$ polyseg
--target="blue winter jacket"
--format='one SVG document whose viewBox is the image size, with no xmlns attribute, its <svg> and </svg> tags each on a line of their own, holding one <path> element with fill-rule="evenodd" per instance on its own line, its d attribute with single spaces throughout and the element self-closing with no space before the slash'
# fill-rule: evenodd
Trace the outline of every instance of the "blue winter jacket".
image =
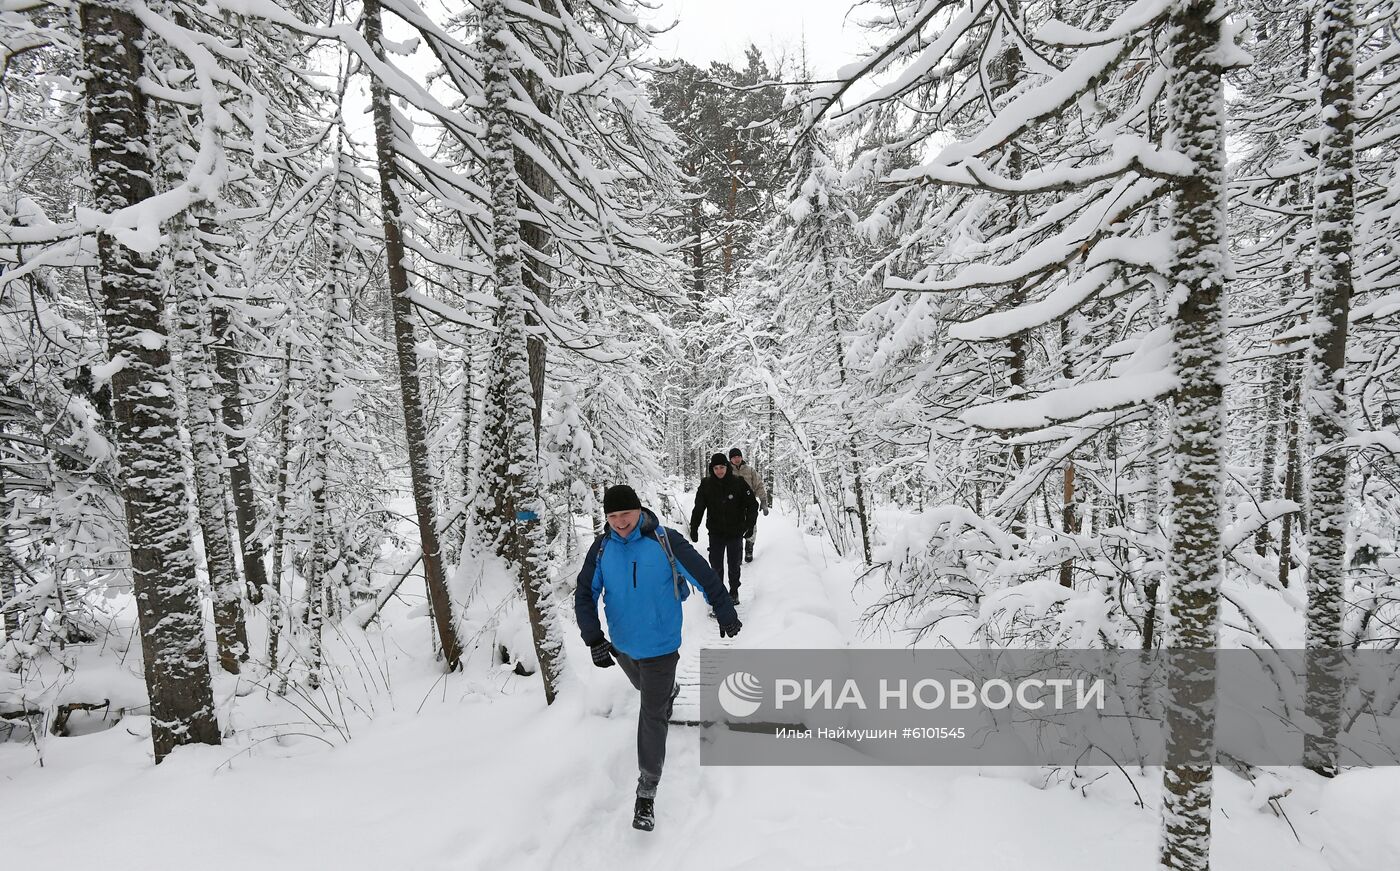
<svg viewBox="0 0 1400 871">
<path fill-rule="evenodd" d="M 655 513 L 642 508 L 640 521 L 624 539 L 610 528 L 590 548 L 577 579 L 574 608 L 584 642 L 591 645 L 604 638 L 596 607 L 601 594 L 613 647 L 634 659 L 645 659 L 675 652 L 681 644 L 682 603 L 689 594 L 689 584 L 701 590 L 722 625 L 738 619 L 727 590 L 708 564 L 678 531 L 661 527 Z M 677 584 L 658 535 L 665 535 L 676 560 L 676 571 L 682 581 Z"/>
</svg>

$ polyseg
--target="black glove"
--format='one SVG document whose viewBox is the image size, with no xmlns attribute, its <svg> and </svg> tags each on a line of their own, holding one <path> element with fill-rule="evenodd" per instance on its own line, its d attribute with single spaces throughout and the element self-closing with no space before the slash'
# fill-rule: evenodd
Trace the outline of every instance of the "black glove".
<svg viewBox="0 0 1400 871">
<path fill-rule="evenodd" d="M 693 527 L 689 530 L 689 538 L 692 543 L 698 543 L 698 529 Z"/>
<path fill-rule="evenodd" d="M 769 508 L 768 507 L 764 507 L 761 509 L 764 516 L 768 516 L 769 512 Z"/>
<path fill-rule="evenodd" d="M 720 624 L 720 634 L 721 638 L 728 637 L 736 637 L 739 633 L 742 627 L 741 621 L 736 617 L 732 623 Z"/>
<path fill-rule="evenodd" d="M 600 668 L 612 667 L 615 663 L 612 654 L 613 648 L 609 641 L 604 638 L 590 646 L 590 650 L 594 665 Z"/>
</svg>

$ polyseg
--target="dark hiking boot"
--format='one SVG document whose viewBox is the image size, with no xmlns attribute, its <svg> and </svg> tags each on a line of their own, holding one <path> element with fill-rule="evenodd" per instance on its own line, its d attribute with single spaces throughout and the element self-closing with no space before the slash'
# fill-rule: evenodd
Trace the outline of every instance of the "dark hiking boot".
<svg viewBox="0 0 1400 871">
<path fill-rule="evenodd" d="M 633 828 L 644 831 L 652 831 L 655 825 L 654 810 L 654 799 L 637 796 L 635 806 L 633 824 Z"/>
</svg>

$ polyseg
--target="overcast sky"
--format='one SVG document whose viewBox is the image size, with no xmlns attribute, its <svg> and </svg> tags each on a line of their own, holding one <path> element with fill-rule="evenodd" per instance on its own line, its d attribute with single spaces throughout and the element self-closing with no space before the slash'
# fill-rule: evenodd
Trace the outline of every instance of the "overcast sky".
<svg viewBox="0 0 1400 871">
<path fill-rule="evenodd" d="M 740 62 L 747 44 L 754 43 L 769 57 L 788 56 L 798 61 L 805 35 L 809 65 L 815 77 L 826 77 L 854 58 L 865 44 L 857 25 L 844 19 L 852 0 L 660 0 L 660 10 L 651 23 L 660 24 L 679 20 L 674 30 L 655 38 L 655 48 L 660 57 L 680 57 L 701 66 L 715 60 Z"/>
</svg>

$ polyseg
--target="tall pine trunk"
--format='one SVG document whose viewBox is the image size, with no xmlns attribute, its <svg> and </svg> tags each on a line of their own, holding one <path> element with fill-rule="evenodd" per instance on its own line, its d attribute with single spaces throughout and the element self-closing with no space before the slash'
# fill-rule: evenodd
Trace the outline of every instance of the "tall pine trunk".
<svg viewBox="0 0 1400 871">
<path fill-rule="evenodd" d="M 1164 767 L 1161 866 L 1182 871 L 1205 871 L 1209 868 L 1216 698 L 1214 666 L 1223 555 L 1221 506 L 1224 465 L 1223 373 L 1226 364 L 1223 299 L 1225 258 L 1224 197 L 1224 103 L 1220 54 L 1224 10 L 1212 0 L 1181 1 L 1169 12 L 1169 69 L 1173 79 L 1171 127 L 1175 146 L 1195 163 L 1194 174 L 1178 183 L 1172 225 L 1171 297 L 1177 302 L 1171 323 L 1175 343 L 1174 362 L 1179 382 L 1174 398 L 1175 416 L 1171 437 L 1170 550 L 1167 569 L 1171 593 L 1168 647 L 1179 654 L 1167 658 L 1168 701 L 1166 706 L 1169 764 Z"/>
<path fill-rule="evenodd" d="M 1285 450 L 1284 498 L 1301 505 L 1302 501 L 1301 468 L 1301 439 L 1299 431 L 1299 412 L 1298 405 L 1300 390 L 1296 381 L 1286 390 L 1283 410 Z M 1283 516 L 1281 524 L 1277 581 L 1279 589 L 1287 589 L 1291 580 L 1293 530 L 1302 512 L 1291 512 Z M 1284 364 L 1291 377 L 1297 377 L 1296 364 L 1286 359 Z"/>
<path fill-rule="evenodd" d="M 412 305 L 410 297 L 399 192 L 401 182 L 396 160 L 395 131 L 388 87 L 378 76 L 372 78 L 371 92 L 387 266 L 408 457 L 429 603 L 448 669 L 456 671 L 462 655 L 443 569 L 434 502 L 433 485 L 428 460 L 427 430 L 424 423 Z M 378 58 L 384 58 L 381 6 L 378 0 L 365 0 L 363 11 L 365 38 Z"/>
<path fill-rule="evenodd" d="M 313 689 L 319 687 L 323 662 L 323 625 L 331 605 L 337 601 L 338 591 L 327 587 L 332 561 L 332 538 L 336 536 L 329 512 L 329 448 L 332 437 L 331 423 L 335 415 L 335 392 L 341 385 L 335 371 L 341 353 L 344 325 L 349 321 L 348 228 L 346 218 L 343 171 L 345 159 L 341 151 L 342 132 L 338 131 L 335 151 L 336 169 L 333 197 L 332 236 L 324 303 L 320 312 L 319 357 L 312 371 L 311 394 L 316 405 L 312 410 L 307 433 L 309 487 L 311 498 L 311 544 L 307 580 L 307 621 L 311 656 L 308 683 Z"/>
<path fill-rule="evenodd" d="M 767 455 L 765 459 L 765 489 L 768 495 L 768 500 L 770 507 L 775 497 L 775 470 L 777 454 L 776 449 L 776 418 L 773 398 L 770 394 L 767 398 L 766 426 L 767 430 Z"/>
<path fill-rule="evenodd" d="M 1263 420 L 1259 423 L 1263 429 L 1263 440 L 1260 452 L 1260 467 L 1258 483 L 1258 498 L 1262 504 L 1274 499 L 1276 470 L 1276 457 L 1279 431 L 1283 428 L 1282 410 L 1284 402 L 1283 366 L 1280 360 L 1273 358 L 1268 361 L 1269 379 L 1264 398 Z M 1255 553 L 1262 557 L 1267 553 L 1270 537 L 1269 523 L 1261 523 L 1254 536 Z"/>
<path fill-rule="evenodd" d="M 254 604 L 261 603 L 268 582 L 264 548 L 257 536 L 258 517 L 248 445 L 250 439 L 241 386 L 240 367 L 237 362 L 229 316 L 225 308 L 216 302 L 211 311 L 214 368 L 222 398 L 223 421 L 227 431 L 226 444 L 239 544 L 245 578 Z"/>
<path fill-rule="evenodd" d="M 10 508 L 8 503 L 4 472 L 0 468 L 0 608 L 3 612 L 3 626 L 4 636 L 7 641 L 15 641 L 19 630 L 19 609 L 13 604 L 17 593 L 17 582 L 19 574 L 19 564 L 10 547 Z"/>
<path fill-rule="evenodd" d="M 562 642 L 554 616 L 551 585 L 546 573 L 546 552 L 541 522 L 543 507 L 539 494 L 537 455 L 532 418 L 533 396 L 530 383 L 525 322 L 527 304 L 522 273 L 521 226 L 519 216 L 519 179 L 508 103 L 511 99 L 511 56 L 499 35 L 510 28 L 501 0 L 489 0 L 481 7 L 486 58 L 485 79 L 487 168 L 492 200 L 495 293 L 499 301 L 496 344 L 488 385 L 483 434 L 483 455 L 492 459 L 478 504 L 480 528 L 496 531 L 496 551 L 516 573 L 525 601 L 548 704 L 556 697 L 563 669 Z"/>
<path fill-rule="evenodd" d="M 1306 399 L 1312 461 L 1309 501 L 1312 528 L 1309 538 L 1308 597 L 1306 636 L 1309 663 L 1306 710 L 1321 731 L 1305 738 L 1305 762 L 1314 772 L 1336 774 L 1336 734 L 1340 725 L 1342 692 L 1338 671 L 1340 666 L 1348 509 L 1346 502 L 1347 454 L 1341 447 L 1347 431 L 1346 353 L 1351 292 L 1354 207 L 1355 69 L 1355 0 L 1325 0 L 1319 11 L 1318 36 L 1321 46 L 1321 121 L 1316 180 L 1315 217 L 1317 244 L 1312 286 L 1314 299 Z"/>
<path fill-rule="evenodd" d="M 1078 535 L 1082 528 L 1081 515 L 1076 496 L 1076 478 L 1073 454 L 1065 458 L 1063 473 L 1062 508 L 1061 514 L 1062 528 L 1066 536 Z M 1073 368 L 1070 358 L 1070 346 L 1067 320 L 1061 320 L 1059 327 L 1059 339 L 1062 358 L 1061 363 L 1061 375 L 1066 385 L 1070 384 L 1073 376 Z M 1060 563 L 1059 584 L 1066 588 L 1073 588 L 1073 582 L 1075 561 L 1072 555 Z M 1100 525 L 1096 519 L 1095 526 Z"/>
<path fill-rule="evenodd" d="M 220 744 L 213 700 L 179 447 L 173 368 L 164 322 L 161 284 L 151 257 L 126 247 L 110 233 L 98 233 L 99 280 L 111 357 L 124 363 L 112 378 L 121 487 L 128 527 L 133 580 L 151 715 L 151 737 L 157 763 L 178 746 L 191 743 Z M 147 110 L 138 80 L 143 74 L 145 27 L 124 3 L 79 6 L 82 46 L 88 75 L 85 86 L 94 207 L 108 214 L 151 198 L 154 165 L 151 158 Z"/>
<path fill-rule="evenodd" d="M 172 236 L 172 297 L 179 299 L 179 326 L 186 381 L 187 417 L 196 504 L 213 607 L 215 635 L 219 664 L 226 673 L 239 674 L 241 661 L 248 658 L 248 643 L 240 585 L 235 565 L 222 474 L 223 460 L 218 430 L 218 398 L 214 391 L 214 375 L 206 346 L 208 296 L 199 262 L 200 248 L 192 215 L 177 215 Z"/>
<path fill-rule="evenodd" d="M 1022 398 L 1025 392 L 1028 357 L 1028 335 L 1023 331 L 1012 334 L 1007 341 L 1007 390 L 1004 397 L 1013 400 Z M 1022 73 L 1022 59 L 1019 46 L 1015 40 L 1008 40 L 1005 51 L 1000 59 L 1001 79 L 994 91 L 998 99 L 1017 85 Z M 1026 449 L 1021 443 L 1012 441 L 1006 453 L 1004 479 L 997 484 L 1006 485 L 1013 481 L 1026 466 Z M 1014 140 L 1007 144 L 1007 173 L 1009 178 L 1019 178 L 1023 171 L 1023 155 Z M 1022 507 L 1012 519 L 1011 532 L 1024 540 L 1028 536 L 1026 512 Z M 1025 288 L 1019 285 L 1008 294 L 1005 305 L 1008 310 L 1017 309 L 1025 303 Z M 1016 203 L 1011 205 L 1005 220 L 1014 223 L 1028 217 L 1023 205 Z M 1006 14 L 1013 19 L 1020 19 L 1019 0 L 1007 0 Z"/>
<path fill-rule="evenodd" d="M 291 476 L 291 424 L 295 404 L 292 393 L 293 375 L 293 345 L 289 340 L 285 347 L 284 381 L 278 417 L 279 447 L 271 543 L 271 565 L 268 646 L 269 673 L 278 673 L 281 635 L 285 631 L 290 637 L 295 630 L 290 618 L 283 587 L 286 529 L 288 521 L 289 483 Z M 278 695 L 285 694 L 288 683 L 288 673 L 284 665 L 278 684 Z"/>
<path fill-rule="evenodd" d="M 868 565 L 872 563 L 870 527 L 866 501 L 865 484 L 854 438 L 855 421 L 847 411 L 843 416 L 846 430 L 845 453 L 853 488 L 857 518 L 861 537 L 863 560 Z M 843 405 L 848 409 L 850 400 L 848 367 L 836 301 L 836 290 L 827 248 L 823 243 L 821 250 L 829 310 L 831 339 L 835 350 L 839 381 L 843 395 Z M 819 216 L 818 221 L 818 238 L 825 238 L 825 229 Z"/>
<path fill-rule="evenodd" d="M 522 269 L 524 285 L 542 306 L 548 306 L 552 296 L 552 265 L 554 239 L 542 218 L 538 221 L 522 221 L 520 233 L 524 247 Z M 535 331 L 542 325 L 532 311 L 526 311 L 526 325 L 531 330 L 528 340 L 528 365 L 533 404 L 533 427 L 537 447 L 540 437 L 547 356 L 545 336 Z M 552 178 L 534 159 L 518 152 L 515 157 L 521 193 L 533 192 L 534 197 L 549 202 L 556 196 L 556 187 Z M 535 73 L 526 73 L 525 80 L 527 91 L 537 110 L 544 117 L 552 117 L 553 107 L 543 85 Z M 553 17 L 559 15 L 555 0 L 526 0 Z M 526 196 L 521 204 L 536 212 L 541 212 Z"/>
</svg>

